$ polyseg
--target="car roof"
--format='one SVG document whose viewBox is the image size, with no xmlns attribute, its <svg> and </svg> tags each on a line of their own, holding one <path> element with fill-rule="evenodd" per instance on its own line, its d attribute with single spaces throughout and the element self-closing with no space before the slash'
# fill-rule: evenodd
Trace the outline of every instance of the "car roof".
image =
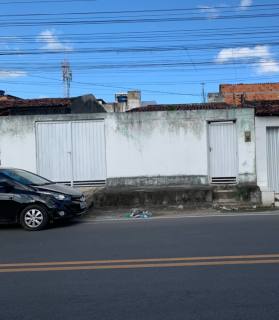
<svg viewBox="0 0 279 320">
<path fill-rule="evenodd" d="M 3 172 L 7 170 L 16 170 L 25 171 L 27 170 L 12 167 L 0 167 L 0 172 Z"/>
</svg>

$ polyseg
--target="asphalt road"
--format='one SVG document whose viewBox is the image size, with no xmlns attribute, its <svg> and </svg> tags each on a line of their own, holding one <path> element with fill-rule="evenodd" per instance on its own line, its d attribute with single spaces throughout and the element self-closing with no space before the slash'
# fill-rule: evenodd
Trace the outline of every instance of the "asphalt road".
<svg viewBox="0 0 279 320">
<path fill-rule="evenodd" d="M 150 220 L 126 222 L 84 223 L 61 224 L 41 232 L 27 232 L 15 226 L 0 226 L 0 319 L 41 319 L 111 319 L 115 320 L 198 319 L 254 319 L 279 320 L 279 216 L 237 216 L 235 217 L 217 217 Z"/>
</svg>

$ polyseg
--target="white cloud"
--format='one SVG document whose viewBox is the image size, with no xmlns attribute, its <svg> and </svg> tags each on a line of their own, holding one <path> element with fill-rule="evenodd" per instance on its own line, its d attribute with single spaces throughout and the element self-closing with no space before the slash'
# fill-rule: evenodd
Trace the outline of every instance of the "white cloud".
<svg viewBox="0 0 279 320">
<path fill-rule="evenodd" d="M 45 30 L 40 33 L 37 39 L 41 42 L 46 44 L 40 48 L 44 50 L 57 51 L 72 51 L 72 47 L 71 46 L 60 41 L 57 35 L 56 34 L 55 30 Z"/>
<path fill-rule="evenodd" d="M 217 19 L 215 18 L 219 17 L 220 13 L 218 9 L 214 7 L 208 6 L 199 6 L 199 8 L 201 12 L 206 14 L 209 19 Z"/>
<path fill-rule="evenodd" d="M 276 61 L 272 59 L 261 59 L 259 63 L 258 64 L 258 73 L 264 74 L 265 73 L 278 73 L 279 71 L 279 63 Z"/>
<path fill-rule="evenodd" d="M 23 77 L 27 76 L 27 72 L 23 71 L 11 70 L 0 70 L 0 78 L 16 78 Z"/>
<path fill-rule="evenodd" d="M 218 18 L 221 14 L 223 9 L 227 7 L 228 6 L 225 2 L 225 4 L 220 4 L 215 6 L 210 6 L 206 5 L 198 6 L 200 12 L 205 13 L 209 20 L 210 19 L 214 19 Z M 237 11 L 241 10 L 243 11 L 249 9 L 249 7 L 253 4 L 253 0 L 240 0 L 240 2 L 238 6 L 237 6 L 235 10 Z"/>
<path fill-rule="evenodd" d="M 246 47 L 242 47 L 234 48 L 222 49 L 218 54 L 216 60 L 217 63 L 224 63 L 230 60 L 235 60 L 253 58 L 267 58 L 271 56 L 270 50 L 268 46 L 256 46 L 252 48 Z"/>
<path fill-rule="evenodd" d="M 256 66 L 257 73 L 275 73 L 279 72 L 279 63 L 274 59 L 269 46 L 264 45 L 261 45 L 250 48 L 248 47 L 243 47 L 223 49 L 219 52 L 215 60 L 216 63 L 222 64 L 231 61 L 245 61 L 249 60 L 249 62 L 253 62 L 254 66 Z"/>
<path fill-rule="evenodd" d="M 242 10 L 246 10 L 252 5 L 253 1 L 254 0 L 241 0 L 240 5 L 240 9 Z"/>
</svg>

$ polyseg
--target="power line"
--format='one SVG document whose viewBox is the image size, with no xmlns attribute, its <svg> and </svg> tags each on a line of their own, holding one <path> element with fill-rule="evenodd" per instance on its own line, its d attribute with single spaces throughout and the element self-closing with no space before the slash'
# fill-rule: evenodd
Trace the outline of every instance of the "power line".
<svg viewBox="0 0 279 320">
<path fill-rule="evenodd" d="M 60 20 L 62 19 L 51 21 L 48 19 L 44 21 L 27 20 L 22 20 L 18 23 L 18 19 L 14 20 L 6 20 L 0 24 L 0 26 L 4 28 L 11 27 L 21 27 L 42 26 L 46 25 L 51 26 L 57 25 L 55 26 L 92 25 L 115 24 L 125 24 L 148 23 L 164 23 L 192 21 L 201 21 L 208 20 L 208 18 L 203 16 L 199 17 L 195 16 L 181 16 L 183 17 L 167 18 L 162 19 L 161 17 L 149 18 L 126 18 L 98 19 L 94 19 L 80 20 L 82 19 L 74 20 Z M 275 18 L 279 16 L 279 13 L 269 13 L 265 14 L 247 14 L 225 15 L 221 15 L 213 19 L 216 20 L 236 20 L 240 19 L 271 18 Z"/>
<path fill-rule="evenodd" d="M 50 13 L 32 13 L 16 14 L 0 15 L 1 16 L 28 16 L 32 15 L 41 16 L 48 16 L 71 15 L 92 15 L 115 14 L 117 15 L 122 14 L 128 14 L 163 13 L 169 14 L 173 12 L 179 12 L 179 13 L 192 11 L 196 12 L 205 13 L 201 10 L 215 9 L 219 10 L 224 9 L 225 12 L 231 12 L 231 9 L 238 9 L 241 7 L 237 5 L 233 5 L 231 6 L 212 6 L 209 8 L 205 6 L 182 8 L 155 9 L 132 10 L 104 11 L 90 11 L 72 12 Z M 0 2 L 0 5 L 5 4 L 21 4 L 30 3 L 34 4 L 39 3 L 45 3 L 43 2 L 49 3 L 54 2 L 52 3 L 66 2 L 64 3 L 73 2 L 91 2 L 97 0 L 37 0 L 35 1 L 22 1 Z M 250 10 L 266 10 L 273 9 L 279 7 L 279 3 L 271 3 L 269 4 L 253 4 L 246 7 Z"/>
<path fill-rule="evenodd" d="M 209 39 L 216 41 L 244 40 L 246 43 L 248 34 L 249 36 L 248 40 L 255 39 L 262 40 L 266 41 L 268 35 L 270 39 L 278 37 L 278 33 L 279 29 L 275 29 L 271 31 L 264 31 L 256 33 L 252 31 L 243 33 L 233 33 L 228 34 L 224 33 L 206 34 L 206 33 L 187 35 L 186 39 L 184 33 L 179 33 L 175 35 L 154 35 L 152 34 L 144 36 L 122 37 L 108 37 L 94 36 L 89 39 L 86 37 L 72 38 L 64 37 L 60 37 L 59 42 L 66 45 L 85 44 L 104 44 L 111 43 L 115 43 L 119 44 L 124 43 L 126 44 L 130 42 L 134 43 L 136 39 L 137 43 L 160 42 L 190 42 L 198 42 L 205 41 Z M 10 37 L 1 36 L 0 40 L 5 41 L 5 40 L 14 45 L 19 44 L 31 45 L 34 44 L 38 45 L 38 40 L 33 38 L 26 38 L 14 39 Z M 230 39 L 226 38 L 230 35 Z"/>
<path fill-rule="evenodd" d="M 236 31 L 241 31 L 237 33 L 244 34 L 250 30 L 250 32 L 258 33 L 257 29 L 258 30 L 263 31 L 272 31 L 279 27 L 279 25 L 264 25 L 259 27 L 255 26 L 250 27 L 246 26 L 245 28 L 241 27 L 237 27 L 205 28 L 177 29 L 160 30 L 140 31 L 132 31 L 126 32 L 128 31 L 106 32 L 98 32 L 98 34 L 90 32 L 80 33 L 76 33 L 58 34 L 59 38 L 62 37 L 80 37 L 82 36 L 86 37 L 97 36 L 101 37 L 108 36 L 110 40 L 110 38 L 116 35 L 120 37 L 123 36 L 133 36 L 136 38 L 150 34 L 156 36 L 159 34 L 168 34 L 187 33 L 190 35 L 198 32 L 198 35 L 203 32 L 206 34 L 210 33 L 214 34 L 220 31 L 225 34 L 230 34 Z M 38 34 L 20 34 L 20 38 L 25 39 L 29 38 L 33 39 L 37 38 Z M 7 36 L 0 36 L 0 39 L 7 39 L 7 40 L 11 39 L 15 39 L 19 36 L 10 34 Z"/>
<path fill-rule="evenodd" d="M 77 81 L 73 81 L 73 83 L 90 85 L 95 86 L 110 88 L 119 89 L 130 90 L 134 90 L 134 88 L 129 87 L 117 86 L 113 86 L 105 84 L 96 83 L 92 82 L 85 82 Z M 193 96 L 198 96 L 200 95 L 190 93 L 186 93 L 174 92 L 165 91 L 151 90 L 146 89 L 141 91 L 145 92 L 156 93 L 160 93 L 172 95 Z M 55 78 L 50 78 L 39 76 L 32 76 L 32 77 L 45 79 L 57 81 L 61 81 Z"/>
<path fill-rule="evenodd" d="M 100 48 L 96 47 L 84 48 L 75 49 L 74 54 L 103 53 L 133 53 L 137 52 L 141 53 L 162 52 L 178 51 L 193 50 L 206 50 L 206 51 L 219 49 L 223 49 L 243 46 L 243 42 L 230 42 L 226 44 L 207 43 L 196 45 L 168 45 L 146 46 L 114 47 Z M 18 50 L 16 51 L 7 49 L 0 51 L 0 56 L 12 56 L 35 55 L 46 55 L 61 54 L 61 49 L 59 50 L 54 49 L 50 50 L 42 49 L 32 49 Z M 279 45 L 279 41 L 263 42 L 262 45 L 277 46 Z M 245 44 L 245 48 L 252 48 L 260 44 L 257 42 L 251 42 Z"/>
<path fill-rule="evenodd" d="M 75 73 L 82 79 L 82 75 L 92 74 L 92 70 L 97 70 L 94 75 L 115 78 L 121 75 L 127 75 L 126 79 L 130 78 L 134 79 L 138 75 L 147 75 L 147 80 L 152 73 L 162 75 L 166 78 L 176 75 L 182 79 L 186 77 L 185 72 L 191 70 L 191 78 L 197 76 L 196 84 L 211 82 L 206 81 L 203 74 L 194 74 L 192 69 L 200 71 L 210 70 L 216 79 L 222 77 L 225 70 L 230 70 L 238 66 L 242 68 L 256 66 L 260 59 L 245 59 L 228 61 L 222 64 L 216 64 L 215 58 L 217 50 L 228 48 L 239 47 L 253 48 L 257 45 L 261 45 L 277 47 L 279 43 L 279 26 L 275 25 L 261 26 L 260 20 L 268 18 L 276 18 L 279 14 L 279 4 L 274 4 L 267 5 L 253 5 L 246 11 L 241 13 L 231 9 L 240 6 L 221 7 L 212 7 L 220 9 L 220 16 L 213 20 L 257 19 L 258 26 L 245 25 L 240 27 L 220 27 L 212 28 L 168 28 L 168 30 L 134 31 L 132 27 L 128 31 L 112 32 L 100 31 L 99 35 L 92 32 L 73 32 L 55 35 L 62 47 L 58 50 L 46 50 L 41 48 L 36 35 L 26 33 L 19 38 L 9 35 L 0 37 L 0 42 L 6 42 L 12 46 L 22 45 L 21 50 L 5 49 L 0 50 L 1 62 L 6 69 L 26 71 L 29 78 L 35 72 L 48 72 L 57 73 L 58 62 L 61 58 L 61 48 L 69 43 L 76 48 L 69 52 Z M 2 18 L 0 24 L 4 27 L 58 25 L 65 26 L 104 25 L 127 24 L 139 26 L 143 23 L 158 23 L 158 28 L 162 29 L 162 23 L 167 23 L 188 21 L 193 22 L 208 19 L 205 13 L 200 12 L 200 8 L 171 8 L 169 9 L 132 10 L 117 11 L 46 13 L 1 14 Z M 120 89 L 129 90 L 133 89 L 130 82 L 125 87 L 121 79 L 121 86 L 108 83 L 73 81 L 74 85 L 83 88 L 83 86 L 96 87 L 100 90 Z M 147 88 L 144 92 L 148 94 L 157 94 L 197 97 L 201 94 L 177 92 L 173 90 L 151 90 Z M 17 1 L 8 3 L 51 3 L 55 1 L 40 0 L 38 1 Z M 277 57 L 265 63 L 266 66 L 272 66 Z M 73 0 L 59 0 L 54 3 L 76 2 Z M 181 81 L 176 79 L 172 85 L 180 85 Z M 16 83 L 13 79 L 9 82 L 4 79 L 3 83 Z M 256 79 L 268 79 L 265 75 Z M 33 84 L 41 85 L 37 81 Z M 230 80 L 236 81 L 238 77 Z"/>
<path fill-rule="evenodd" d="M 16 1 L 4 2 L 0 2 L 0 5 L 6 5 L 23 4 L 30 4 L 34 5 L 34 4 L 51 3 L 63 3 L 80 2 L 87 2 L 98 1 L 96 0 L 38 0 L 34 1 Z"/>
</svg>

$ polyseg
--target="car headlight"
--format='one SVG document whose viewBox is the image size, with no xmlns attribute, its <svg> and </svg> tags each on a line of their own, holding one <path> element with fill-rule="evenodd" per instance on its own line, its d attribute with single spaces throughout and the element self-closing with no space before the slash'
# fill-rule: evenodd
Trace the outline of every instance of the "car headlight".
<svg viewBox="0 0 279 320">
<path fill-rule="evenodd" d="M 39 192 L 42 194 L 48 195 L 53 197 L 58 200 L 63 201 L 69 199 L 70 197 L 66 195 L 62 194 L 47 192 Z"/>
<path fill-rule="evenodd" d="M 61 200 L 61 201 L 66 199 L 67 197 L 65 195 L 61 194 L 53 194 L 53 195 L 57 200 Z"/>
</svg>

